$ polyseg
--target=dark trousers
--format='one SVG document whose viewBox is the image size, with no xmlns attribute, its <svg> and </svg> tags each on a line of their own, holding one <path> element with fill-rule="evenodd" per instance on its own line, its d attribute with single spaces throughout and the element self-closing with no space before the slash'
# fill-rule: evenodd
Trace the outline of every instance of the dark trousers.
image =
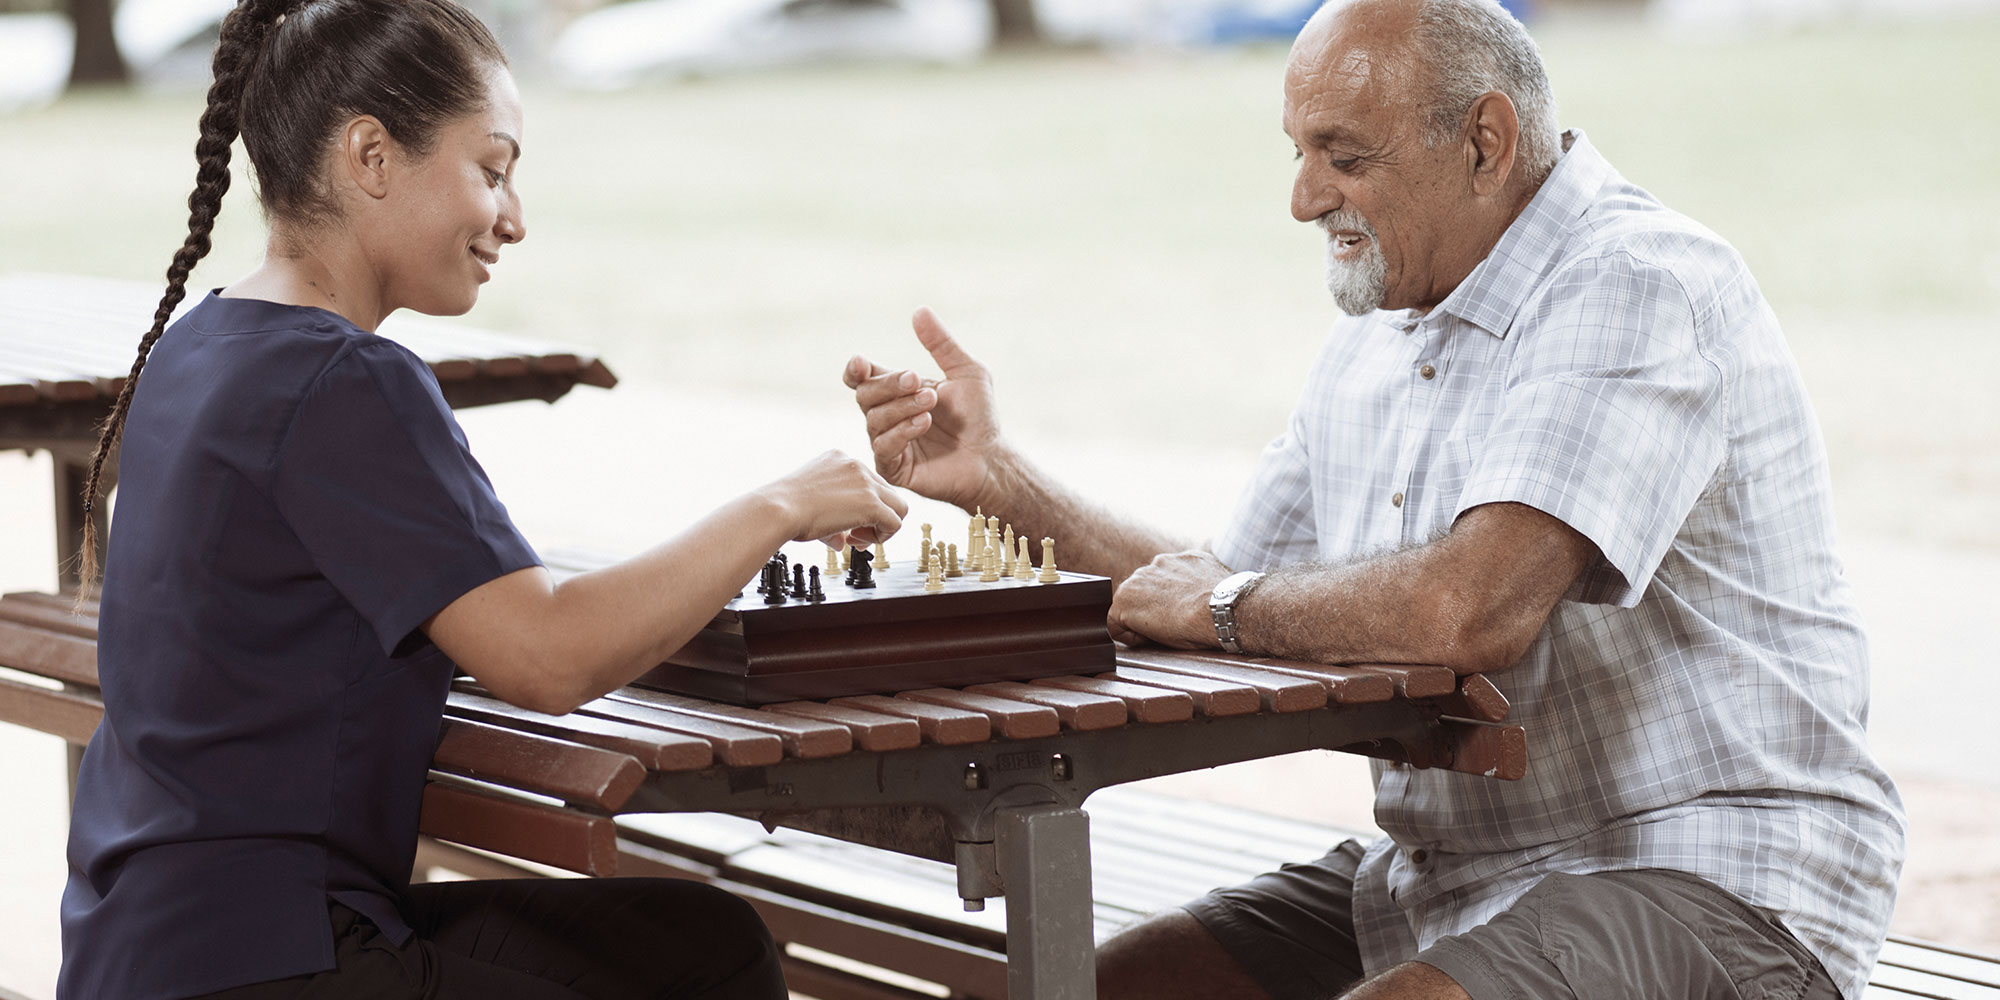
<svg viewBox="0 0 2000 1000">
<path fill-rule="evenodd" d="M 523 1000 L 609 1000 L 678 998 L 782 1000 L 786 995 L 777 949 L 755 911 L 740 899 L 700 883 L 668 879 L 531 879 L 434 883 L 413 886 L 403 911 L 416 934 L 401 948 L 394 947 L 370 922 L 343 906 L 330 904 L 337 965 L 330 971 L 236 988 L 209 995 L 216 1000 L 392 1000 L 454 1000 L 460 998 Z"/>
</svg>

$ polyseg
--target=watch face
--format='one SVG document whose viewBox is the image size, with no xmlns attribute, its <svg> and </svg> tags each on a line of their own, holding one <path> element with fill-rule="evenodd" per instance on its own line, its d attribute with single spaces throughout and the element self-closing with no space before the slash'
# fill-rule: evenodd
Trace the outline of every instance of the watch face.
<svg viewBox="0 0 2000 1000">
<path fill-rule="evenodd" d="M 1211 595 L 1210 604 L 1218 607 L 1227 605 L 1234 601 L 1252 581 L 1256 580 L 1261 574 L 1250 572 L 1242 572 L 1227 578 L 1219 583 Z"/>
</svg>

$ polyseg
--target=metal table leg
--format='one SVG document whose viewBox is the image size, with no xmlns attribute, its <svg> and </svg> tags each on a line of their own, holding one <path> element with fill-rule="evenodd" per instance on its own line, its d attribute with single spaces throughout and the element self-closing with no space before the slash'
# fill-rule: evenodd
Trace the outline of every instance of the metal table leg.
<svg viewBox="0 0 2000 1000">
<path fill-rule="evenodd" d="M 1007 945 L 1010 1000 L 1095 1000 L 1093 901 L 1087 815 L 1080 809 L 1056 804 L 1004 808 L 996 815 L 996 850 L 1007 903 Z"/>
</svg>

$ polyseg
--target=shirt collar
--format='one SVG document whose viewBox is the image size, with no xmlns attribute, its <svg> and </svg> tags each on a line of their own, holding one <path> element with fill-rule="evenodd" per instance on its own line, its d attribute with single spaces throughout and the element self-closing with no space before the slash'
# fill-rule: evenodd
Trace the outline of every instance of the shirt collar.
<svg viewBox="0 0 2000 1000">
<path fill-rule="evenodd" d="M 1543 276 L 1554 265 L 1567 246 L 1570 223 L 1594 204 L 1598 193 L 1615 172 L 1579 130 L 1563 134 L 1570 145 L 1526 207 L 1503 234 L 1490 253 L 1430 314 L 1451 314 L 1499 338 L 1505 338 L 1514 319 Z"/>
</svg>

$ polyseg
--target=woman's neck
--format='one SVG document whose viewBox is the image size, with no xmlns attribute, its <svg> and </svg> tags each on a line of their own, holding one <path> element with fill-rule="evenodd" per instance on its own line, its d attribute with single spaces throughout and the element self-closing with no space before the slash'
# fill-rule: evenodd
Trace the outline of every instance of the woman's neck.
<svg viewBox="0 0 2000 1000">
<path fill-rule="evenodd" d="M 299 240 L 274 228 L 262 266 L 222 291 L 223 297 L 251 298 L 291 305 L 320 308 L 336 313 L 363 330 L 373 332 L 395 307 L 386 300 L 385 290 L 363 255 L 336 239 Z"/>
</svg>

